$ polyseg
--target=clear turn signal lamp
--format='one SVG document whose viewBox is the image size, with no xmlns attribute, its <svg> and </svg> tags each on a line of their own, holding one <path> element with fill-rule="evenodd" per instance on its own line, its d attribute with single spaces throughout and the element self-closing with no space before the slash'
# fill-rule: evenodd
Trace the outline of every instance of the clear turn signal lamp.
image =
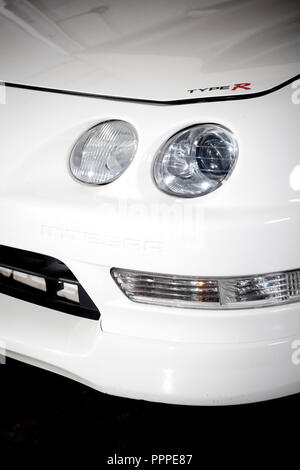
<svg viewBox="0 0 300 470">
<path fill-rule="evenodd" d="M 271 273 L 252 276 L 213 279 L 185 276 L 167 275 L 112 268 L 111 275 L 119 287 L 129 299 L 136 302 L 166 306 L 190 308 L 231 309 L 250 308 L 284 304 L 300 300 L 300 270 Z"/>
</svg>

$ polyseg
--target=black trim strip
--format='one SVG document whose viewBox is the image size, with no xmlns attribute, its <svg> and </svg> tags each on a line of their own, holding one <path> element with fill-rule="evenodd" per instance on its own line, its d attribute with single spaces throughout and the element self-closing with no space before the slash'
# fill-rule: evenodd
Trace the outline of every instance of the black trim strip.
<svg viewBox="0 0 300 470">
<path fill-rule="evenodd" d="M 272 88 L 259 92 L 240 95 L 234 95 L 207 97 L 190 98 L 175 100 L 165 101 L 135 98 L 123 97 L 106 95 L 96 94 L 85 92 L 81 92 L 34 86 L 7 82 L 3 82 L 7 87 L 14 88 L 25 89 L 29 90 L 70 95 L 100 99 L 114 101 L 153 105 L 164 106 L 173 106 L 207 102 L 212 102 L 231 101 L 255 98 L 267 95 L 276 91 L 294 82 L 295 80 L 300 79 L 300 73 L 294 77 Z"/>
</svg>

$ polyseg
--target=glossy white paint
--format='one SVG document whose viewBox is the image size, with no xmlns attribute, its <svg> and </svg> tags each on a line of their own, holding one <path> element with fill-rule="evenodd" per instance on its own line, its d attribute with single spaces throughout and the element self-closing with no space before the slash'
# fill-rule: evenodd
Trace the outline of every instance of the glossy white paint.
<svg viewBox="0 0 300 470">
<path fill-rule="evenodd" d="M 7 87 L 5 104 L 0 104 L 1 165 L 0 178 L 0 244 L 42 253 L 59 258 L 69 266 L 101 311 L 101 322 L 85 320 L 0 295 L 0 340 L 6 344 L 8 355 L 66 375 L 107 393 L 172 403 L 197 404 L 230 404 L 262 400 L 300 391 L 300 367 L 292 364 L 293 342 L 300 339 L 300 304 L 296 303 L 278 307 L 229 311 L 185 309 L 136 304 L 125 297 L 110 276 L 110 267 L 116 267 L 182 275 L 217 276 L 237 276 L 300 268 L 299 236 L 300 224 L 300 166 L 299 143 L 300 83 L 296 82 L 266 96 L 245 100 L 166 106 L 116 101 Z M 126 20 L 118 20 L 120 35 L 111 39 L 110 46 L 122 49 L 121 44 L 144 47 L 141 75 L 136 76 L 133 62 L 127 69 L 116 55 L 107 75 L 89 73 L 96 70 L 90 56 L 104 58 L 104 45 L 85 46 L 80 57 L 93 66 L 83 74 L 82 62 L 74 64 L 71 57 L 79 57 L 77 46 L 63 28 L 53 31 L 60 21 L 83 21 L 86 5 L 106 15 L 121 12 L 130 16 L 130 8 L 123 11 L 120 2 L 109 2 L 109 9 L 98 9 L 99 2 L 51 2 L 54 11 L 45 8 L 39 22 L 36 9 L 32 9 L 30 32 L 24 11 L 12 19 L 6 16 L 16 3 L 2 2 L 3 22 L 7 47 L 0 47 L 2 79 L 35 85 L 167 100 L 186 97 L 185 91 L 194 79 L 232 79 L 236 70 L 252 70 L 259 83 L 257 90 L 272 86 L 299 73 L 298 43 L 290 13 L 297 3 L 290 2 L 285 16 L 281 14 L 283 2 L 274 2 L 273 25 L 259 23 L 256 30 L 244 30 L 250 63 L 241 68 L 241 31 L 233 31 L 220 57 L 214 42 L 211 52 L 211 63 L 201 40 L 199 51 L 193 44 L 190 57 L 185 46 L 184 55 L 199 65 L 199 75 L 187 62 L 169 86 L 170 62 L 177 68 L 182 56 L 172 55 L 170 31 L 188 31 L 181 21 L 175 21 L 178 2 L 161 3 L 162 21 L 173 23 L 161 46 L 169 51 L 158 55 L 158 40 L 164 36 L 161 28 L 154 28 L 155 20 L 148 14 L 149 30 L 145 37 L 139 33 L 139 23 L 127 44 Z M 195 123 L 217 123 L 232 129 L 238 141 L 240 152 L 235 170 L 223 186 L 209 195 L 193 199 L 171 197 L 158 190 L 151 176 L 154 157 L 161 144 L 178 130 Z M 69 173 L 68 159 L 76 139 L 88 128 L 107 119 L 124 119 L 136 128 L 139 138 L 137 153 L 131 165 L 119 179 L 106 186 L 89 186 L 76 182 Z M 204 10 L 207 23 L 216 17 L 224 29 L 220 16 L 244 15 L 250 3 L 228 3 L 185 15 L 199 26 Z M 167 64 L 158 89 L 157 75 L 139 86 L 137 78 L 147 74 L 147 56 L 155 55 L 155 65 Z M 290 35 L 283 48 L 267 48 L 271 32 Z M 46 2 L 39 0 L 32 2 L 18 2 L 20 8 L 39 5 L 39 10 Z M 56 59 L 62 49 L 68 51 L 64 68 Z M 196 2 L 186 2 L 187 8 L 196 8 Z M 224 70 L 227 50 L 229 66 Z M 137 55 L 128 48 L 133 60 Z M 20 56 L 11 55 L 20 48 Z M 156 45 L 147 43 L 151 36 Z M 261 46 L 260 60 L 256 48 Z M 88 13 L 88 24 L 94 24 Z M 52 50 L 53 58 L 45 51 Z M 40 48 L 44 47 L 44 60 Z"/>
<path fill-rule="evenodd" d="M 214 311 L 179 309 L 136 304 L 125 297 L 110 277 L 109 271 L 112 266 L 158 272 L 205 276 L 240 275 L 296 268 L 300 266 L 299 241 L 299 208 L 300 200 L 297 170 L 299 166 L 298 139 L 299 107 L 291 100 L 297 90 L 289 86 L 270 95 L 250 100 L 162 107 L 16 89 L 7 89 L 6 104 L 0 106 L 0 125 L 3 157 L 1 161 L 0 207 L 1 226 L 0 243 L 51 255 L 64 261 L 78 278 L 101 311 L 101 323 L 72 317 L 1 296 L 0 337 L 7 344 L 8 354 L 72 377 L 108 393 L 167 402 L 193 404 L 221 404 L 247 402 L 300 391 L 299 369 L 291 363 L 292 341 L 300 335 L 300 308 L 298 303 L 275 308 L 252 309 L 245 311 Z M 151 168 L 156 151 L 164 140 L 177 130 L 197 122 L 217 122 L 233 130 L 239 142 L 240 154 L 236 168 L 229 180 L 218 190 L 204 197 L 188 200 L 168 196 L 158 190 L 151 178 Z M 136 157 L 126 172 L 111 185 L 92 187 L 76 182 L 69 173 L 68 160 L 71 149 L 78 136 L 90 126 L 109 118 L 124 119 L 133 124 L 139 134 L 139 147 Z"/>
<path fill-rule="evenodd" d="M 87 262 L 132 269 L 189 275 L 216 276 L 235 276 L 300 268 L 298 244 L 299 212 L 299 187 L 291 176 L 299 166 L 298 139 L 299 106 L 292 103 L 293 88 L 289 86 L 270 95 L 254 99 L 231 102 L 207 103 L 179 106 L 152 106 L 14 89 L 7 89 L 6 105 L 0 107 L 1 143 L 6 155 L 1 162 L 0 206 L 4 223 L 1 229 L 2 243 L 42 251 Z M 217 122 L 231 129 L 239 142 L 240 153 L 234 172 L 223 186 L 209 195 L 189 200 L 169 196 L 158 190 L 152 179 L 151 171 L 155 153 L 162 143 L 177 130 L 198 122 Z M 68 165 L 70 152 L 77 138 L 87 129 L 97 123 L 112 118 L 127 120 L 137 129 L 139 144 L 136 156 L 124 174 L 112 184 L 96 187 L 78 183 L 70 176 Z M 10 212 L 18 207 L 18 218 L 12 218 Z M 29 235 L 20 230 L 21 225 L 31 230 Z M 28 219 L 34 226 L 28 227 Z"/>
<path fill-rule="evenodd" d="M 229 0 L 146 0 L 86 0 L 82 2 L 71 0 L 54 1 L 44 0 L 22 0 L 18 1 L 0 0 L 0 79 L 4 81 L 47 87 L 110 95 L 159 100 L 171 100 L 216 95 L 245 94 L 271 88 L 299 74 L 300 55 L 299 38 L 300 4 L 298 0 L 255 0 L 251 1 Z M 233 90 L 234 85 L 239 83 L 252 83 L 247 90 L 240 88 Z M 198 91 L 204 88 L 230 86 L 224 89 Z M 192 94 L 187 90 L 195 90 Z"/>
</svg>

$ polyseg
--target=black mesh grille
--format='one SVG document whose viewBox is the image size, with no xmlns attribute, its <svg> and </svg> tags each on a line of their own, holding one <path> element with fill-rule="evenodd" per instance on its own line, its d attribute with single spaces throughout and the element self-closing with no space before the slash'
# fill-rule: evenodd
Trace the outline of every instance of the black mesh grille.
<svg viewBox="0 0 300 470">
<path fill-rule="evenodd" d="M 77 316 L 97 320 L 100 318 L 100 312 L 74 275 L 65 264 L 54 258 L 45 255 L 0 245 L 0 293 L 6 294 L 16 298 L 63 312 Z M 21 273 L 37 277 L 43 285 L 43 289 L 37 288 L 20 281 Z M 70 299 L 60 296 L 69 285 L 76 294 L 77 300 Z"/>
</svg>

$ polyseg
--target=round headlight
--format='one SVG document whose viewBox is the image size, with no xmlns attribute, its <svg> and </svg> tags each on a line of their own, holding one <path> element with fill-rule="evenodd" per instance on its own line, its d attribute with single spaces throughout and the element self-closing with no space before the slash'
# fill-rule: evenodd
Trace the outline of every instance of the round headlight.
<svg viewBox="0 0 300 470">
<path fill-rule="evenodd" d="M 227 129 L 219 125 L 209 124 L 203 124 L 190 127 L 179 132 L 169 139 L 159 150 L 154 163 L 153 173 L 155 182 L 160 189 L 171 195 L 186 197 L 195 197 L 207 194 L 218 188 L 228 178 L 232 171 L 238 156 L 238 145 L 232 133 Z"/>
<path fill-rule="evenodd" d="M 90 129 L 81 136 L 74 147 L 70 157 L 70 169 L 75 178 L 85 183 L 102 185 L 111 182 L 120 176 L 127 168 L 133 159 L 137 150 L 138 140 L 137 134 L 132 125 L 126 122 L 118 120 L 111 120 L 100 124 Z"/>
</svg>

